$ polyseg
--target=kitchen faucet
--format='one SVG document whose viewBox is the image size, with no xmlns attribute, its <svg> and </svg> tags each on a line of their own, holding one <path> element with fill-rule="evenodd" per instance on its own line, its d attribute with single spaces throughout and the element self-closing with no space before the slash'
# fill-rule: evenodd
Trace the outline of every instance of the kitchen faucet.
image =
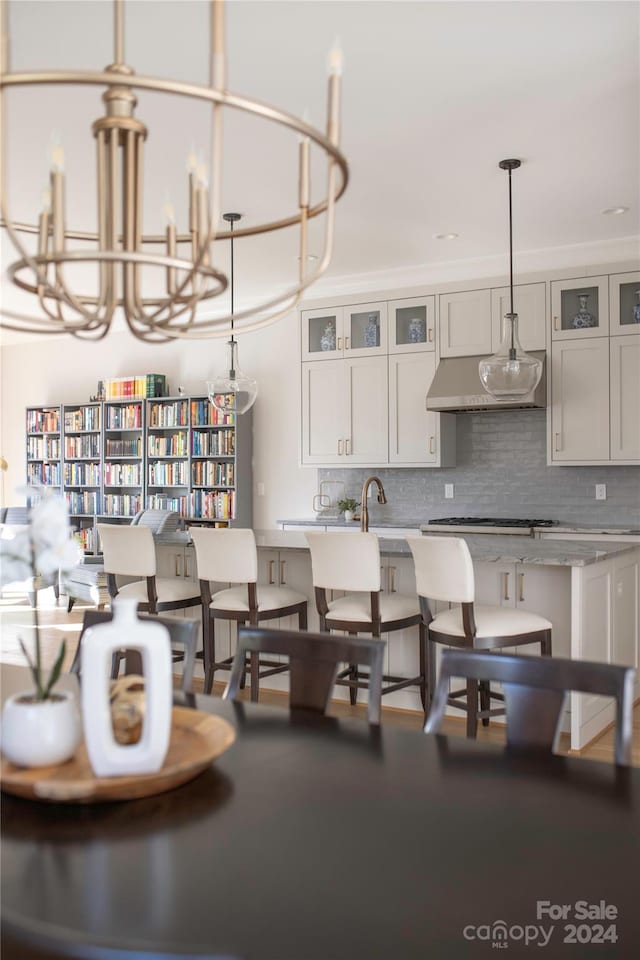
<svg viewBox="0 0 640 960">
<path fill-rule="evenodd" d="M 371 484 L 375 483 L 378 488 L 377 502 L 381 504 L 386 504 L 387 500 L 381 480 L 376 476 L 370 476 L 364 482 L 361 495 L 361 509 L 360 528 L 362 532 L 368 532 L 369 517 L 367 503 L 368 491 Z"/>
</svg>

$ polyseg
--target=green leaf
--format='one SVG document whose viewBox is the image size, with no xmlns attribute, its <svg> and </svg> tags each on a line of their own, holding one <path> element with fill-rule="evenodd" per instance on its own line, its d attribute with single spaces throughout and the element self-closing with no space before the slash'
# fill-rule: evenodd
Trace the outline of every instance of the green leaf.
<svg viewBox="0 0 640 960">
<path fill-rule="evenodd" d="M 44 699 L 41 695 L 42 692 L 38 672 L 30 654 L 29 653 L 22 639 L 19 636 L 18 641 L 22 651 L 31 672 L 34 682 L 38 699 Z"/>
<path fill-rule="evenodd" d="M 57 682 L 60 676 L 66 650 L 66 641 L 63 639 L 60 647 L 46 687 L 44 691 L 43 699 L 47 699 L 52 689 Z"/>
</svg>

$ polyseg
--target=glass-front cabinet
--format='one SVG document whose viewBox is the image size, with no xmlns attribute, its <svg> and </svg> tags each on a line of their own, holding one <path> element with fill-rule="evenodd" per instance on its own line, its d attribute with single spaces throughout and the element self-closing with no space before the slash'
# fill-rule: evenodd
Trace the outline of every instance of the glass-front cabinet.
<svg viewBox="0 0 640 960">
<path fill-rule="evenodd" d="M 387 304 L 383 302 L 376 302 L 342 307 L 302 311 L 302 360 L 327 360 L 345 357 L 355 357 L 381 355 L 387 355 Z"/>
<path fill-rule="evenodd" d="M 609 332 L 609 301 L 607 276 L 595 276 L 551 282 L 552 338 L 555 340 L 607 336 Z"/>
<path fill-rule="evenodd" d="M 395 354 L 431 351 L 435 351 L 435 296 L 428 296 L 423 298 L 405 299 L 388 302 L 389 342 L 389 354 Z"/>
<path fill-rule="evenodd" d="M 640 271 L 617 274 L 609 276 L 610 318 L 610 332 L 612 336 L 640 334 Z"/>
</svg>

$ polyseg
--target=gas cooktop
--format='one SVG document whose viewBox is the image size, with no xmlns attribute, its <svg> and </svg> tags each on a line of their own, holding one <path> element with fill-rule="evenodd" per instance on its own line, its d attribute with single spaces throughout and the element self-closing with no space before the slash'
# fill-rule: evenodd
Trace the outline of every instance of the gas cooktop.
<svg viewBox="0 0 640 960">
<path fill-rule="evenodd" d="M 525 528 L 538 527 L 551 527 L 555 522 L 551 520 L 539 519 L 484 518 L 485 517 L 450 517 L 433 519 L 428 521 L 428 525 L 459 526 L 480 526 L 503 527 Z"/>
</svg>

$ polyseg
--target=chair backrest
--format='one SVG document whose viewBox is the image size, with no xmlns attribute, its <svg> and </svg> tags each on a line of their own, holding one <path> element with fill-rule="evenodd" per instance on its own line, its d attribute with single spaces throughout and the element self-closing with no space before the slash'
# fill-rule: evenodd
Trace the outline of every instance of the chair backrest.
<svg viewBox="0 0 640 960">
<path fill-rule="evenodd" d="M 131 521 L 131 525 L 135 525 L 146 526 L 150 528 L 153 534 L 165 534 L 177 531 L 179 525 L 181 521 L 180 515 L 176 512 L 168 510 L 154 509 L 145 509 L 138 512 Z"/>
<path fill-rule="evenodd" d="M 432 600 L 459 603 L 472 603 L 474 599 L 474 576 L 472 560 L 465 540 L 457 537 L 410 536 L 406 538 L 413 555 L 418 596 Z"/>
<path fill-rule="evenodd" d="M 548 657 L 502 655 L 482 652 L 445 650 L 442 655 L 439 679 L 425 732 L 437 732 L 442 722 L 447 704 L 450 677 L 482 681 L 498 681 L 503 683 L 507 724 L 507 742 L 511 746 L 533 749 L 555 750 L 565 697 L 569 690 L 613 697 L 616 703 L 615 761 L 619 765 L 631 765 L 631 753 L 634 668 L 617 665 Z"/>
<path fill-rule="evenodd" d="M 105 572 L 116 575 L 144 577 L 156 576 L 156 561 L 155 546 L 152 533 L 149 527 L 113 524 L 98 524 L 98 530 L 103 552 Z"/>
<path fill-rule="evenodd" d="M 258 574 L 257 551 L 254 532 L 250 529 L 241 529 L 190 527 L 189 532 L 195 546 L 198 575 L 200 580 L 208 581 L 236 583 L 256 583 Z"/>
<path fill-rule="evenodd" d="M 228 685 L 223 695 L 225 699 L 236 700 L 248 653 L 285 655 L 289 657 L 290 679 L 290 708 L 325 713 L 335 681 L 339 663 L 356 664 L 369 667 L 368 696 L 368 722 L 374 724 L 380 723 L 384 647 L 384 641 L 372 638 L 361 638 L 293 631 L 274 630 L 240 626 L 238 632 L 238 644 Z"/>
<path fill-rule="evenodd" d="M 184 648 L 184 660 L 181 689 L 186 692 L 192 692 L 199 624 L 196 619 L 180 619 L 164 618 L 142 614 L 138 614 L 139 620 L 148 620 L 164 625 L 169 631 L 171 645 L 177 644 Z M 84 615 L 77 652 L 70 671 L 81 676 L 81 656 L 82 640 L 86 630 L 94 625 L 112 621 L 112 611 L 87 610 Z M 126 648 L 126 638 L 123 638 L 123 647 L 125 659 L 125 673 L 142 673 L 142 659 L 138 650 Z M 121 657 L 116 653 L 112 665 L 112 678 L 117 672 Z"/>
<path fill-rule="evenodd" d="M 381 588 L 379 541 L 376 534 L 357 532 L 340 533 L 322 532 L 310 532 L 305 534 L 311 553 L 313 585 L 317 588 L 361 592 L 379 592 Z"/>
</svg>

